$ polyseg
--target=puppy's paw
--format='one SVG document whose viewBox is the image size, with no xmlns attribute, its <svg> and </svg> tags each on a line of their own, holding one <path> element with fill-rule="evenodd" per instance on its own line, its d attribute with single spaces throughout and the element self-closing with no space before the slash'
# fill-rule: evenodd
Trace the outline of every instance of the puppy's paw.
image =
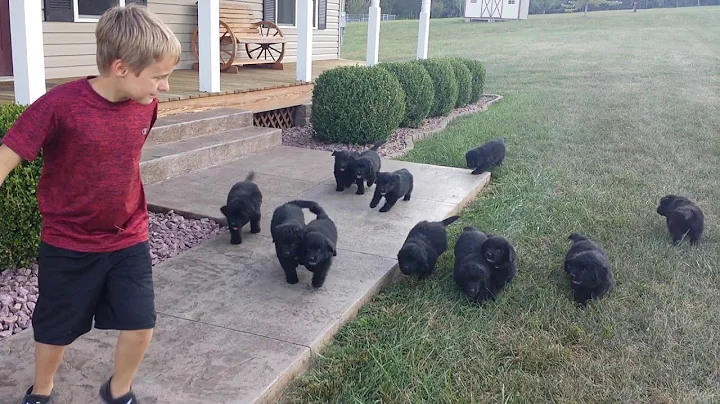
<svg viewBox="0 0 720 404">
<path fill-rule="evenodd" d="M 390 211 L 391 207 L 392 206 L 384 205 L 383 207 L 379 209 L 379 212 L 386 212 Z"/>
<path fill-rule="evenodd" d="M 356 190 L 356 195 L 364 195 L 365 191 L 364 193 L 364 190 L 358 190 L 357 192 Z"/>
<path fill-rule="evenodd" d="M 297 284 L 299 281 L 299 277 L 298 279 L 297 275 L 293 277 L 287 276 L 286 275 L 286 280 L 288 284 Z"/>
</svg>

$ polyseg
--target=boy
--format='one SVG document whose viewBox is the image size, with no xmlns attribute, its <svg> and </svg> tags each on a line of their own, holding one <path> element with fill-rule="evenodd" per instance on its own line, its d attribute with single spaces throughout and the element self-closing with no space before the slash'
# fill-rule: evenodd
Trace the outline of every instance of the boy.
<svg viewBox="0 0 720 404">
<path fill-rule="evenodd" d="M 43 218 L 38 263 L 39 296 L 32 320 L 35 342 L 35 381 L 25 393 L 24 404 L 45 404 L 50 403 L 54 377 L 67 345 L 91 330 L 93 318 L 97 329 L 121 330 L 116 347 L 114 373 L 100 388 L 99 394 L 106 403 L 138 404 L 130 385 L 149 345 L 156 319 L 148 236 L 148 213 L 139 166 L 143 144 L 157 117 L 157 93 L 169 90 L 168 78 L 180 60 L 181 46 L 174 34 L 155 16 L 144 7 L 131 5 L 109 9 L 101 18 L 96 27 L 98 76 L 88 77 L 55 87 L 29 106 L 7 133 L 0 148 L 0 185 L 21 160 L 34 160 L 42 148 L 44 165 L 37 192 L 39 208 Z"/>
</svg>

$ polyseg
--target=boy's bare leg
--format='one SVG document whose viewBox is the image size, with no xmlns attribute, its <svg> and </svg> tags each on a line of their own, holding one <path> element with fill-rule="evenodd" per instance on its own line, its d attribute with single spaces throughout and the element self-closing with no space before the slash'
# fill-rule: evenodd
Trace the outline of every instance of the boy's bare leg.
<svg viewBox="0 0 720 404">
<path fill-rule="evenodd" d="M 66 346 L 49 345 L 36 342 L 35 351 L 35 381 L 32 393 L 34 394 L 46 396 L 50 395 L 54 386 L 53 380 L 61 362 Z"/>
<path fill-rule="evenodd" d="M 130 391 L 132 381 L 151 341 L 153 330 L 148 328 L 148 330 L 126 331 L 121 331 L 117 343 L 115 357 L 115 368 L 110 385 L 110 391 L 113 398 L 121 397 Z"/>
</svg>

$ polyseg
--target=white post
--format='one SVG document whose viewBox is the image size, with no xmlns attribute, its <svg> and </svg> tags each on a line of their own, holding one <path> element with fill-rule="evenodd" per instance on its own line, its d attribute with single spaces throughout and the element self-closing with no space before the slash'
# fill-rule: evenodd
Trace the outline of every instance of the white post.
<svg viewBox="0 0 720 404">
<path fill-rule="evenodd" d="M 296 73 L 296 80 L 303 82 L 312 82 L 312 37 L 313 31 L 313 0 L 297 0 L 297 50 Z"/>
<path fill-rule="evenodd" d="M 10 0 L 9 3 L 14 83 L 15 102 L 22 105 L 30 105 L 46 92 L 43 40 L 41 1 Z"/>
<path fill-rule="evenodd" d="M 431 0 L 422 0 L 421 11 L 419 17 L 419 29 L 418 38 L 417 55 L 417 59 L 426 59 L 428 56 L 428 52 L 429 30 L 430 16 Z"/>
<path fill-rule="evenodd" d="M 220 92 L 220 70 L 219 66 L 220 62 L 219 27 L 219 0 L 198 0 L 198 21 L 199 85 L 199 90 L 203 92 Z"/>
<path fill-rule="evenodd" d="M 366 64 L 370 66 L 377 65 L 379 58 L 379 46 L 380 24 L 380 20 L 381 12 L 379 4 L 379 0 L 371 0 L 371 5 L 369 8 L 369 20 L 368 25 L 367 48 Z"/>
</svg>

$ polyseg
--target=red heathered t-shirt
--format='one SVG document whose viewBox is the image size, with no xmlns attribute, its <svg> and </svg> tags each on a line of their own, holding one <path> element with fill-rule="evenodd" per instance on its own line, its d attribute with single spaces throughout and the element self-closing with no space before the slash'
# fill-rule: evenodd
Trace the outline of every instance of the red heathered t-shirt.
<svg viewBox="0 0 720 404">
<path fill-rule="evenodd" d="M 30 161 L 37 157 L 41 147 L 43 152 L 43 168 L 37 189 L 37 197 L 42 220 L 41 240 L 51 245 L 80 252 L 108 252 L 128 247 L 148 239 L 148 212 L 139 164 L 143 145 L 157 117 L 157 99 L 149 105 L 142 105 L 131 100 L 113 103 L 105 99 L 93 90 L 87 77 L 55 87 L 31 104 L 15 123 L 2 140 L 4 144 L 18 154 L 23 160 Z"/>
</svg>

